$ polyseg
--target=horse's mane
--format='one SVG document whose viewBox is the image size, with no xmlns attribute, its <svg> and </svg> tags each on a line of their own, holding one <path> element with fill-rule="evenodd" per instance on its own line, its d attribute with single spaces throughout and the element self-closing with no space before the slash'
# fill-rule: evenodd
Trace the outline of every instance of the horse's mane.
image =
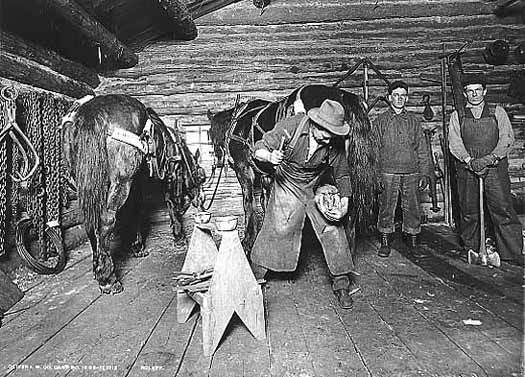
<svg viewBox="0 0 525 377">
<path fill-rule="evenodd" d="M 190 166 L 191 171 L 187 172 L 187 174 L 192 174 L 196 167 L 196 162 L 184 139 L 180 134 L 179 130 L 175 128 L 170 129 L 174 131 L 176 138 L 175 143 L 182 149 L 183 157 L 187 162 Z M 157 113 L 151 108 L 147 106 L 146 111 L 154 126 L 158 127 L 161 131 L 167 135 L 171 135 L 170 131 L 166 125 Z"/>
</svg>

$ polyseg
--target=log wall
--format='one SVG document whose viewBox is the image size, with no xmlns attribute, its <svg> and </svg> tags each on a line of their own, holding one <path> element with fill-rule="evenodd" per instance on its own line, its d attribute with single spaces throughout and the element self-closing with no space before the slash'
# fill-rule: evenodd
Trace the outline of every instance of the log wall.
<svg viewBox="0 0 525 377">
<path fill-rule="evenodd" d="M 131 69 L 119 71 L 103 80 L 97 91 L 102 93 L 123 92 L 135 96 L 158 111 L 168 123 L 176 121 L 185 126 L 189 142 L 206 150 L 208 122 L 206 110 L 218 111 L 233 106 L 237 93 L 242 99 L 255 98 L 276 99 L 307 83 L 335 83 L 361 58 L 369 58 L 389 80 L 404 79 L 411 85 L 409 109 L 421 114 L 424 108 L 422 97 L 428 93 L 435 116 L 431 122 L 424 122 L 424 127 L 442 129 L 441 92 L 440 83 L 431 80 L 440 78 L 440 54 L 453 52 L 468 41 L 463 58 L 465 71 L 485 71 L 489 84 L 488 100 L 502 103 L 512 115 L 524 114 L 525 106 L 507 95 L 510 75 L 525 68 L 512 54 L 506 65 L 496 66 L 486 64 L 482 54 L 487 45 L 497 39 L 506 39 L 512 50 L 525 41 L 525 26 L 515 17 L 497 18 L 492 12 L 496 4 L 492 1 L 418 0 L 379 1 L 373 0 L 329 0 L 321 2 L 310 0 L 273 0 L 263 14 L 249 1 L 238 2 L 196 20 L 199 30 L 199 37 L 190 43 L 156 43 L 139 54 L 139 64 Z M 514 122 L 517 140 L 511 155 L 512 181 L 524 180 L 524 123 Z M 362 94 L 363 70 L 359 70 L 342 83 L 343 87 Z M 384 82 L 370 72 L 370 99 L 386 93 Z M 447 94 L 446 121 L 453 108 L 451 92 Z M 372 119 L 385 107 L 381 101 L 371 112 Z M 434 150 L 440 151 L 436 136 Z"/>
</svg>

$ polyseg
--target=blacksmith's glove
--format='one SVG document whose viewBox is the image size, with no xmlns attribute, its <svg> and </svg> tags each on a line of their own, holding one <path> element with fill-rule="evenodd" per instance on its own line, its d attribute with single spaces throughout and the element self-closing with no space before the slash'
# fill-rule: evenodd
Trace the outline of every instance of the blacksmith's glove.
<svg viewBox="0 0 525 377">
<path fill-rule="evenodd" d="M 470 165 L 473 171 L 477 173 L 489 167 L 494 165 L 498 159 L 495 155 L 490 154 L 479 158 L 476 158 L 470 161 Z"/>
<path fill-rule="evenodd" d="M 421 191 L 425 190 L 428 186 L 429 185 L 430 177 L 426 175 L 421 175 L 418 181 L 418 189 Z"/>
</svg>

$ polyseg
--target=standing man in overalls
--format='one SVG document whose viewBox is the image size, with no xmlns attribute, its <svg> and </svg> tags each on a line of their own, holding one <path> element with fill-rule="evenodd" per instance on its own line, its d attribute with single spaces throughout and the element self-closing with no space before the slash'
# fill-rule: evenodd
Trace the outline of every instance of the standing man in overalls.
<svg viewBox="0 0 525 377">
<path fill-rule="evenodd" d="M 332 279 L 332 288 L 341 307 L 349 310 L 354 304 L 351 296 L 349 273 L 354 269 L 350 248 L 340 220 L 346 215 L 351 192 L 349 170 L 344 145 L 344 136 L 348 135 L 350 129 L 344 118 L 344 108 L 339 102 L 326 99 L 319 108 L 311 108 L 307 114 L 299 114 L 280 121 L 255 144 L 254 157 L 260 161 L 269 162 L 275 166 L 274 181 L 261 230 L 256 239 L 251 254 L 252 267 L 257 278 L 262 278 L 267 270 L 282 272 L 296 270 L 300 252 L 302 232 L 307 217 L 310 221 L 313 229 L 322 247 Z M 341 198 L 341 206 L 331 212 L 322 214 L 317 207 L 314 198 L 321 177 L 330 167 Z M 283 138 L 289 142 L 285 153 L 280 149 Z"/>
<path fill-rule="evenodd" d="M 494 229 L 497 250 L 502 260 L 523 265 L 522 251 L 523 245 L 521 224 L 513 207 L 511 195 L 507 156 L 514 142 L 514 136 L 511 123 L 507 114 L 502 107 L 485 103 L 487 90 L 485 81 L 482 75 L 467 75 L 463 81 L 464 95 L 467 101 L 463 119 L 460 118 L 456 110 L 451 116 L 449 127 L 449 150 L 456 159 L 458 198 L 460 209 L 460 236 L 466 250 L 471 250 L 477 253 L 480 249 L 480 239 L 479 176 L 483 177 L 486 203 Z"/>
</svg>

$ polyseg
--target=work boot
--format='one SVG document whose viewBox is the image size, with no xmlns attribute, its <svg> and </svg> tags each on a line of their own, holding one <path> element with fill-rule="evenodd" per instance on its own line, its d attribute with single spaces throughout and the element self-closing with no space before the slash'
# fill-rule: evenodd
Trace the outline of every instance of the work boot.
<svg viewBox="0 0 525 377">
<path fill-rule="evenodd" d="M 389 234 L 387 233 L 381 233 L 381 246 L 378 252 L 378 256 L 383 257 L 387 257 L 391 254 L 391 249 L 389 243 Z"/>
<path fill-rule="evenodd" d="M 409 248 L 414 249 L 418 247 L 417 236 L 418 235 L 414 234 L 403 233 L 403 240 L 404 242 Z"/>
<path fill-rule="evenodd" d="M 350 291 L 351 283 L 350 278 L 345 274 L 342 275 L 332 276 L 332 289 L 336 297 L 341 308 L 346 309 L 351 309 L 353 306 L 353 300 L 351 296 L 353 292 L 354 294 L 357 290 Z"/>
<path fill-rule="evenodd" d="M 351 296 L 350 291 L 348 288 L 340 288 L 342 289 L 335 290 L 334 293 L 336 297 L 341 308 L 346 309 L 352 309 L 353 305 L 353 300 Z"/>
<path fill-rule="evenodd" d="M 420 250 L 418 246 L 418 236 L 417 234 L 413 234 L 403 233 L 403 239 L 405 243 L 408 247 L 409 248 L 412 255 L 413 256 L 417 258 L 421 258 L 421 257 L 425 256 Z"/>
</svg>

